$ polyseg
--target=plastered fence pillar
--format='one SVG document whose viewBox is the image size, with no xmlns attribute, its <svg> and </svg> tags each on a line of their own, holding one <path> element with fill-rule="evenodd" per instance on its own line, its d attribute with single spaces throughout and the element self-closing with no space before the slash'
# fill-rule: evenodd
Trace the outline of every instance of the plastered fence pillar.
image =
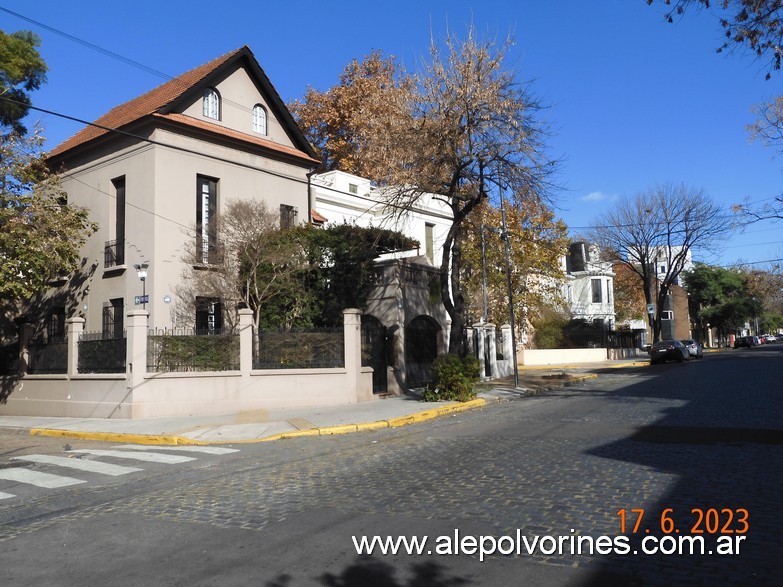
<svg viewBox="0 0 783 587">
<path fill-rule="evenodd" d="M 253 348 L 254 342 L 253 337 L 254 333 L 253 328 L 253 311 L 249 309 L 245 308 L 238 311 L 239 319 L 240 355 L 240 372 L 245 376 L 250 374 L 253 366 Z"/>
<path fill-rule="evenodd" d="M 494 324 L 489 323 L 484 326 L 484 330 L 487 342 L 487 346 L 486 351 L 490 368 L 489 376 L 493 379 L 497 379 L 499 376 L 499 372 L 497 362 L 496 330 L 496 328 Z"/>
<path fill-rule="evenodd" d="M 78 343 L 84 329 L 85 319 L 81 317 L 72 317 L 67 320 L 67 352 L 68 356 L 67 371 L 67 376 L 70 378 L 78 374 Z"/>
<path fill-rule="evenodd" d="M 363 401 L 372 398 L 372 379 L 371 372 L 366 373 L 370 377 L 363 377 L 361 362 L 361 309 L 347 309 L 343 311 L 344 323 L 344 359 L 349 381 L 353 383 L 355 401 Z"/>
<path fill-rule="evenodd" d="M 485 339 L 483 330 L 483 326 L 480 324 L 475 326 L 475 335 L 472 337 L 475 342 L 475 347 L 476 351 L 475 353 L 480 365 L 480 377 L 482 381 L 487 379 L 486 366 L 486 358 Z"/>
<path fill-rule="evenodd" d="M 29 346 L 32 340 L 34 331 L 33 326 L 28 323 L 22 323 L 20 330 L 20 353 L 19 374 L 27 374 L 29 367 Z"/>
<path fill-rule="evenodd" d="M 133 310 L 126 315 L 128 319 L 126 328 L 127 336 L 127 371 L 128 389 L 132 391 L 133 389 L 142 384 L 147 370 L 147 351 L 148 321 L 149 313 L 144 310 Z"/>
</svg>

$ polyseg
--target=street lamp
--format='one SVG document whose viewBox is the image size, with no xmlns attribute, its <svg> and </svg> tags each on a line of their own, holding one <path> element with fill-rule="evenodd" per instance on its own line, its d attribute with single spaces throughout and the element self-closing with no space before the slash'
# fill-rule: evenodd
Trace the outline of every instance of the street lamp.
<svg viewBox="0 0 783 587">
<path fill-rule="evenodd" d="M 142 304 L 144 309 L 146 310 L 146 284 L 147 270 L 149 266 L 149 262 L 144 262 L 140 264 L 134 264 L 134 268 L 136 269 L 138 277 L 142 283 L 143 287 Z"/>
</svg>

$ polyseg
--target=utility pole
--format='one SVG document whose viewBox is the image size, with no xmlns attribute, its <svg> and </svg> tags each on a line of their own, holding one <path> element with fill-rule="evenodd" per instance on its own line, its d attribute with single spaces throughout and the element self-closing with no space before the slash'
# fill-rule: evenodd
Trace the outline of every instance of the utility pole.
<svg viewBox="0 0 783 587">
<path fill-rule="evenodd" d="M 510 249 L 510 241 L 506 221 L 506 211 L 502 183 L 503 182 L 499 181 L 500 200 L 501 206 L 502 234 L 505 245 L 505 260 L 510 320 L 512 343 L 512 352 L 514 379 L 514 387 L 519 388 L 519 379 L 516 341 L 512 283 L 511 276 Z"/>
</svg>

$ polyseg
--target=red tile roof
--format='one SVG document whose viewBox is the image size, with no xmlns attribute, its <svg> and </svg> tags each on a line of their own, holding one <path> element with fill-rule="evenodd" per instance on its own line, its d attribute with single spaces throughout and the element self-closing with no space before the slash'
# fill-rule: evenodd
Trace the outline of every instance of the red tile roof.
<svg viewBox="0 0 783 587">
<path fill-rule="evenodd" d="M 319 214 L 315 209 L 311 209 L 311 217 L 313 222 L 316 223 L 323 223 L 327 222 L 327 218 Z"/>
<path fill-rule="evenodd" d="M 178 113 L 162 114 L 152 113 L 153 118 L 170 120 L 184 125 L 205 130 L 231 138 L 239 139 L 280 153 L 306 160 L 317 165 L 320 161 L 312 158 L 308 156 L 300 150 L 257 136 L 242 132 L 217 124 L 204 120 Z"/>
<path fill-rule="evenodd" d="M 142 117 L 153 113 L 180 96 L 225 62 L 245 49 L 240 48 L 215 59 L 183 74 L 134 99 L 115 107 L 95 121 L 96 126 L 89 125 L 56 147 L 50 152 L 49 156 L 55 156 L 107 133 L 109 129 L 117 129 Z"/>
<path fill-rule="evenodd" d="M 191 70 L 167 82 L 134 99 L 115 107 L 95 121 L 93 125 L 89 125 L 53 149 L 49 154 L 50 159 L 107 134 L 113 130 L 117 130 L 148 116 L 160 117 L 183 124 L 208 130 L 222 135 L 240 139 L 311 162 L 319 163 L 310 155 L 314 154 L 308 144 L 304 150 L 278 144 L 267 140 L 194 118 L 179 114 L 167 112 L 167 108 L 225 64 L 242 55 L 248 55 L 253 64 L 257 65 L 251 51 L 246 45 Z M 286 108 L 269 82 L 269 90 L 274 94 L 273 101 L 279 101 L 281 107 Z M 258 73 L 268 83 L 266 76 L 259 68 Z"/>
</svg>

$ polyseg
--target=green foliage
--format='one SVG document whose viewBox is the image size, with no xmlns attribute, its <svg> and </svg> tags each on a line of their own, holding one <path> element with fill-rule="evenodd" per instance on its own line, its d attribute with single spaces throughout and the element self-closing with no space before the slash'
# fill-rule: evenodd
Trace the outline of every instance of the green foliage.
<svg viewBox="0 0 783 587">
<path fill-rule="evenodd" d="M 66 205 L 66 195 L 60 185 L 59 177 L 49 171 L 39 150 L 44 139 L 38 133 L 25 137 L 12 133 L 0 137 L 0 209 L 0 301 L 14 301 L 27 300 L 54 280 L 75 270 L 80 258 L 80 248 L 97 226 L 88 220 L 88 210 Z"/>
<path fill-rule="evenodd" d="M 46 78 L 47 66 L 36 49 L 40 44 L 39 37 L 28 31 L 20 31 L 9 35 L 0 30 L 0 97 L 0 125 L 20 135 L 25 135 L 27 130 L 21 121 L 28 113 L 31 102 L 28 92 L 38 89 Z"/>
<path fill-rule="evenodd" d="M 565 329 L 569 321 L 568 315 L 559 309 L 544 305 L 540 307 L 537 314 L 531 319 L 534 329 L 534 340 L 535 348 L 542 349 L 551 349 L 562 348 L 565 341 Z"/>
<path fill-rule="evenodd" d="M 239 370 L 239 337 L 235 335 L 185 336 L 161 335 L 150 336 L 150 343 L 154 349 L 154 356 L 147 368 L 151 372 L 215 371 Z"/>
<path fill-rule="evenodd" d="M 463 358 L 453 354 L 448 354 L 437 357 L 434 363 L 435 375 L 435 382 L 434 387 L 426 387 L 422 399 L 426 401 L 453 401 L 466 402 L 476 397 L 475 384 L 480 380 L 480 364 L 477 358 L 471 355 Z"/>
<path fill-rule="evenodd" d="M 267 237 L 267 247 L 295 252 L 285 262 L 297 264 L 294 271 L 282 272 L 273 262 L 260 264 L 256 271 L 255 281 L 264 283 L 267 292 L 271 287 L 275 295 L 269 295 L 259 303 L 259 324 L 261 328 L 329 326 L 342 324 L 342 311 L 347 308 L 363 308 L 375 280 L 374 259 L 386 252 L 415 248 L 419 243 L 395 231 L 344 224 L 320 229 L 305 226 L 271 233 Z"/>
</svg>

